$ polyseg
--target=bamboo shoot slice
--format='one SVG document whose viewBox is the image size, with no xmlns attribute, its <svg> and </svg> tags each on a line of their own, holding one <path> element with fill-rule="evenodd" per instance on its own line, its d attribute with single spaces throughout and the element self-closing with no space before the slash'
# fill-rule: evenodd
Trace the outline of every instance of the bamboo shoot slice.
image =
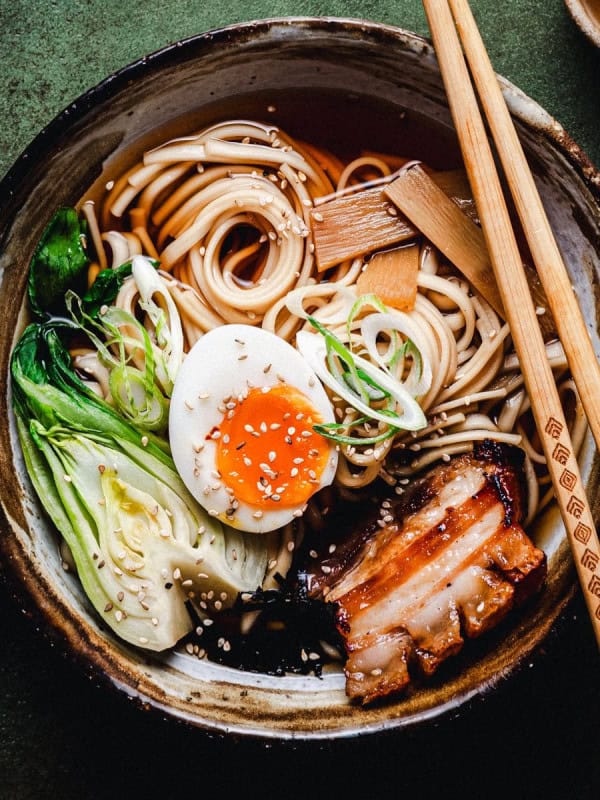
<svg viewBox="0 0 600 800">
<path fill-rule="evenodd" d="M 383 192 L 383 187 L 394 179 L 393 175 L 376 181 L 377 185 L 368 188 L 350 187 L 339 196 L 324 199 L 310 212 L 317 267 L 320 272 L 347 260 L 389 247 L 415 237 L 418 233 L 405 217 L 398 214 L 396 209 Z M 432 180 L 470 216 L 477 216 L 466 174 L 462 169 L 444 171 L 431 171 Z"/>
<path fill-rule="evenodd" d="M 397 207 L 464 275 L 500 316 L 505 317 L 493 270 L 482 230 L 463 213 L 447 196 L 420 166 L 416 165 L 403 171 L 393 182 L 384 188 L 384 193 Z"/>
<path fill-rule="evenodd" d="M 354 193 L 350 193 L 322 204 L 311 211 L 311 216 L 315 254 L 318 270 L 322 271 L 342 262 L 417 236 L 417 231 L 396 209 L 379 186 Z"/>
<path fill-rule="evenodd" d="M 409 311 L 413 309 L 416 301 L 420 248 L 414 244 L 379 252 L 374 254 L 357 280 L 357 290 L 359 295 L 374 293 L 387 305 L 402 311 Z"/>
</svg>

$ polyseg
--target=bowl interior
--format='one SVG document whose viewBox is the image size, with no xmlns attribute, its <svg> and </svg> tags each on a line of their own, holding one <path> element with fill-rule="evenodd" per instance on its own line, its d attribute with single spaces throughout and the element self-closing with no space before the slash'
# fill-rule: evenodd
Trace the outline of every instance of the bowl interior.
<svg viewBox="0 0 600 800">
<path fill-rule="evenodd" d="M 0 305 L 3 319 L 0 368 L 6 377 L 10 349 L 24 322 L 23 301 L 28 261 L 45 224 L 59 204 L 76 204 L 85 192 L 98 190 L 122 165 L 153 143 L 227 117 L 252 117 L 275 122 L 293 135 L 321 142 L 340 153 L 360 140 L 374 150 L 385 150 L 423 159 L 435 166 L 454 166 L 460 158 L 436 61 L 428 42 L 414 35 L 384 26 L 344 20 L 284 19 L 239 25 L 186 40 L 130 66 L 83 96 L 42 132 L 4 180 L 0 224 L 2 243 Z M 175 717 L 210 730 L 263 737 L 290 738 L 340 737 L 424 723 L 490 690 L 528 658 L 553 625 L 574 591 L 573 571 L 559 516 L 552 508 L 538 522 L 532 535 L 549 556 L 549 581 L 541 596 L 483 640 L 471 643 L 427 685 L 416 685 L 404 698 L 364 710 L 346 702 L 343 675 L 278 678 L 244 672 L 201 661 L 181 650 L 156 658 L 119 643 L 94 615 L 75 577 L 63 571 L 54 533 L 29 485 L 12 423 L 9 388 L 2 399 L 2 485 L 15 487 L 3 497 L 6 529 L 2 545 L 6 562 L 67 647 L 123 691 Z M 592 185 L 575 157 L 562 146 L 560 131 L 544 112 L 507 83 L 503 86 L 597 347 L 599 210 Z M 585 442 L 581 467 L 590 497 L 595 497 L 598 481 L 591 442 Z"/>
</svg>

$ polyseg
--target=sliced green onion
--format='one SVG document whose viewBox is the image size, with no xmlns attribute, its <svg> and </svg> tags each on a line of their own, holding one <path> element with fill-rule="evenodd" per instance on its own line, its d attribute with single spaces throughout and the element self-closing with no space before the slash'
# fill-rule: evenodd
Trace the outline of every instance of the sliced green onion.
<svg viewBox="0 0 600 800">
<path fill-rule="evenodd" d="M 320 333 L 326 332 L 320 337 L 302 330 L 297 334 L 296 341 L 298 349 L 322 382 L 361 413 L 371 419 L 377 420 L 400 429 L 417 430 L 426 426 L 425 416 L 417 401 L 397 380 L 365 359 L 350 353 L 334 335 L 317 322 L 309 318 Z M 339 353 L 344 362 L 350 366 L 353 378 L 362 388 L 363 392 L 367 397 L 366 401 L 349 388 L 345 381 L 332 374 L 327 367 L 327 343 Z M 371 407 L 361 378 L 358 372 L 359 367 L 371 380 L 371 385 L 389 394 L 391 400 L 403 410 L 401 415 L 390 409 L 375 409 Z"/>
<path fill-rule="evenodd" d="M 386 312 L 387 308 L 378 296 L 373 293 L 370 293 L 359 297 L 353 305 L 348 316 L 346 327 L 347 337 L 351 348 L 352 338 L 352 325 L 355 319 L 362 310 L 367 306 L 371 306 L 381 312 Z"/>
<path fill-rule="evenodd" d="M 355 446 L 359 446 L 375 444 L 387 440 L 397 433 L 398 429 L 394 427 L 390 427 L 379 435 L 370 437 L 354 437 L 338 433 L 337 430 L 346 428 L 349 426 L 333 424 L 318 424 L 313 426 L 315 432 L 340 444 Z M 357 425 L 354 421 L 353 425 Z"/>
<path fill-rule="evenodd" d="M 149 392 L 142 373 L 137 369 L 122 364 L 110 371 L 109 378 L 109 386 L 112 398 L 116 408 L 125 418 L 130 420 L 138 427 L 145 430 L 150 430 L 160 433 L 165 432 L 168 421 L 168 402 L 156 385 L 152 384 Z"/>
</svg>

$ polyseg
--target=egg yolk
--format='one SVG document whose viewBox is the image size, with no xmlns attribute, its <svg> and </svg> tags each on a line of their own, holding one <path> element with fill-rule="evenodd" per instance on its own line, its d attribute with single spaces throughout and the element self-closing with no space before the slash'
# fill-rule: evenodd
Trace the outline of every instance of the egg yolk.
<svg viewBox="0 0 600 800">
<path fill-rule="evenodd" d="M 330 444 L 325 438 L 313 431 L 312 426 L 323 420 L 302 392 L 288 385 L 277 385 L 266 390 L 257 388 L 251 389 L 243 400 L 230 403 L 218 430 L 216 464 L 223 482 L 232 494 L 232 499 L 259 508 L 287 508 L 305 503 L 318 488 L 321 476 L 326 467 L 330 451 Z"/>
</svg>

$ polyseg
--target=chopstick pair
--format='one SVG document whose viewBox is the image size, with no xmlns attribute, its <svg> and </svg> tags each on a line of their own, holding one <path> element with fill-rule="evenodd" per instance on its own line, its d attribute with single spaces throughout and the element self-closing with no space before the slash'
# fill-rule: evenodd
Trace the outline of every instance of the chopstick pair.
<svg viewBox="0 0 600 800">
<path fill-rule="evenodd" d="M 600 449 L 600 367 L 569 279 L 496 77 L 467 0 L 422 0 L 459 141 L 501 298 L 521 367 L 557 500 L 567 532 L 576 568 L 597 641 L 600 647 L 600 546 L 553 375 L 547 357 L 536 313 L 488 139 L 467 65 L 466 58 L 541 282 L 594 438 Z"/>
</svg>

